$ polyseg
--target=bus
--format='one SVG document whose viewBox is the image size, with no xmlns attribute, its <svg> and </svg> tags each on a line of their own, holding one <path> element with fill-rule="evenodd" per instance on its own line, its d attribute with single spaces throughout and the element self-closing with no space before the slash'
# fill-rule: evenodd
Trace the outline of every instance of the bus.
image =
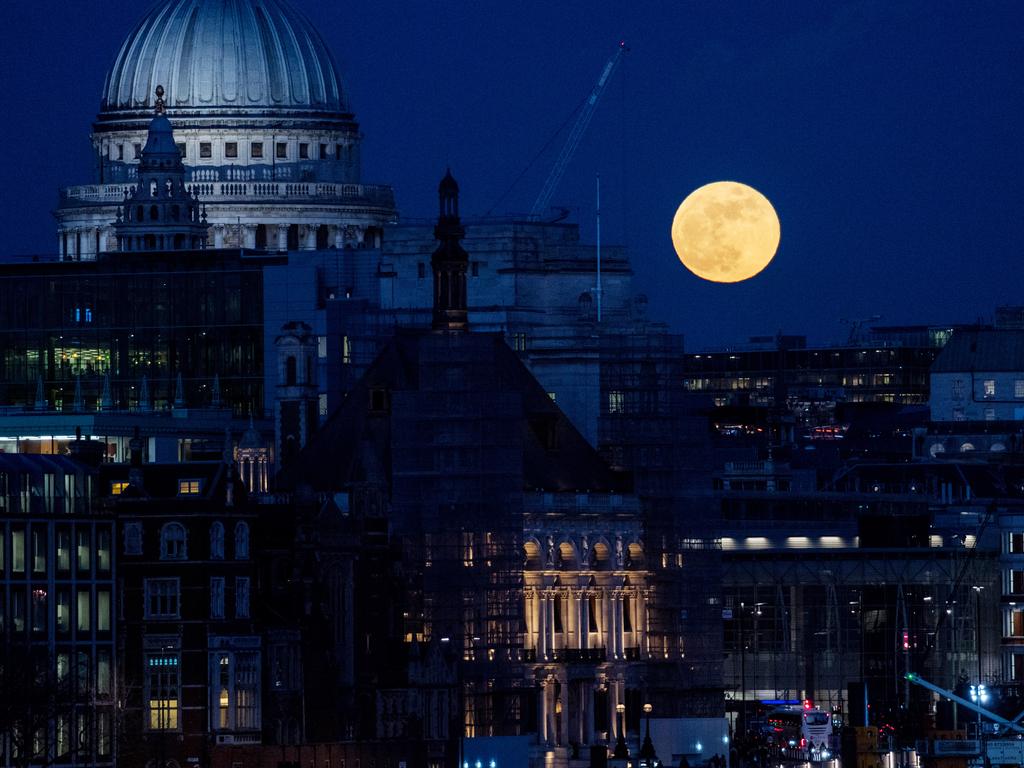
<svg viewBox="0 0 1024 768">
<path fill-rule="evenodd" d="M 777 707 L 766 714 L 766 729 L 769 742 L 787 751 L 810 753 L 814 759 L 828 759 L 832 748 L 832 739 L 833 731 L 831 714 L 818 708 L 806 704 L 802 705 Z"/>
</svg>

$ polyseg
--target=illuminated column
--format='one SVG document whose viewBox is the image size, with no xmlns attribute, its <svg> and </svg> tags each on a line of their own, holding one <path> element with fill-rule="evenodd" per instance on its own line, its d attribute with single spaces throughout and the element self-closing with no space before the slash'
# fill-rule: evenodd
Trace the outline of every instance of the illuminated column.
<svg viewBox="0 0 1024 768">
<path fill-rule="evenodd" d="M 583 633 L 582 620 L 581 594 L 578 590 L 571 593 L 573 607 L 572 616 L 572 624 L 576 626 L 571 628 L 573 636 L 575 634 L 576 647 L 582 649 L 584 646 L 582 637 Z"/>
<path fill-rule="evenodd" d="M 623 599 L 621 593 L 617 592 L 613 598 L 613 612 L 615 616 L 615 635 L 616 651 L 617 657 L 621 657 L 624 652 L 623 609 Z"/>
<path fill-rule="evenodd" d="M 547 599 L 543 592 L 539 590 L 536 602 L 537 622 L 537 632 L 536 645 L 538 661 L 546 660 L 547 654 L 547 618 L 546 605 Z"/>
<path fill-rule="evenodd" d="M 547 739 L 549 743 L 556 741 L 557 737 L 556 728 L 556 717 L 555 712 L 557 704 L 556 689 L 556 682 L 553 676 L 548 681 L 547 729 Z"/>
<path fill-rule="evenodd" d="M 583 593 L 580 601 L 581 605 L 580 622 L 581 626 L 580 639 L 580 649 L 586 649 L 589 647 L 589 628 L 590 624 L 589 609 L 589 596 L 585 593 Z"/>
<path fill-rule="evenodd" d="M 331 229 L 333 230 L 333 239 L 334 247 L 339 250 L 343 249 L 344 245 L 344 230 L 342 226 L 332 225 Z"/>
<path fill-rule="evenodd" d="M 548 707 L 549 685 L 547 679 L 540 683 L 541 688 L 540 697 L 540 705 L 538 715 L 538 732 L 541 743 L 548 741 Z"/>
<path fill-rule="evenodd" d="M 637 598 L 638 611 L 637 630 L 640 632 L 638 645 L 643 658 L 649 657 L 649 642 L 648 631 L 649 627 L 648 623 L 649 619 L 648 608 L 648 591 L 643 589 Z"/>
<path fill-rule="evenodd" d="M 609 659 L 614 658 L 613 631 L 613 622 L 609 592 L 606 587 L 602 592 L 601 600 L 603 616 L 602 625 L 602 630 L 603 642 L 607 655 Z"/>
<path fill-rule="evenodd" d="M 555 627 L 554 615 L 555 609 L 554 601 L 560 599 L 556 590 L 550 593 L 548 601 L 548 613 L 547 617 L 548 625 L 548 650 L 549 656 L 553 654 L 556 648 Z"/>
</svg>

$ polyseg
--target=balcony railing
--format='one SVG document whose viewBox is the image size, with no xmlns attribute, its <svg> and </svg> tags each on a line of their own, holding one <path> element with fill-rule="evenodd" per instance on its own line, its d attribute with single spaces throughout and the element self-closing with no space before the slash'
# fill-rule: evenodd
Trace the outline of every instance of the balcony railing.
<svg viewBox="0 0 1024 768">
<path fill-rule="evenodd" d="M 332 202 L 344 204 L 358 204 L 389 208 L 394 208 L 394 193 L 390 186 L 323 182 L 237 181 L 197 181 L 189 184 L 188 188 L 196 192 L 202 201 L 213 203 L 219 202 L 271 200 L 297 202 Z M 115 204 L 123 201 L 126 193 L 131 191 L 135 185 L 128 183 L 72 186 L 61 190 L 60 207 L 75 207 L 85 204 Z"/>
</svg>

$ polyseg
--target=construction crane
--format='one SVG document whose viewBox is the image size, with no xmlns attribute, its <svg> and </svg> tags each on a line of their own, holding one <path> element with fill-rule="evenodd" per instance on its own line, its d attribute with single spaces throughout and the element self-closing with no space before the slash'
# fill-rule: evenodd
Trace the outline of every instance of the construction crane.
<svg viewBox="0 0 1024 768">
<path fill-rule="evenodd" d="M 850 331 L 848 339 L 848 344 L 855 345 L 861 340 L 864 327 L 881 319 L 882 315 L 872 315 L 871 317 L 850 319 L 844 318 L 839 319 L 841 324 L 850 326 Z"/>
<path fill-rule="evenodd" d="M 548 209 L 550 200 L 577 148 L 592 118 L 599 100 L 615 70 L 628 49 L 624 42 L 620 42 L 618 48 L 605 65 L 598 80 L 584 104 L 580 113 L 547 179 L 531 209 L 531 216 L 536 217 Z"/>
</svg>

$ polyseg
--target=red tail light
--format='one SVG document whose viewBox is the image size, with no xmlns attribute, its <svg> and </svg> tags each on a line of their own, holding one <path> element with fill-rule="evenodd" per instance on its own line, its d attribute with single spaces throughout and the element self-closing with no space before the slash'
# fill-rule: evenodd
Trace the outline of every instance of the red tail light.
<svg viewBox="0 0 1024 768">
<path fill-rule="evenodd" d="M 800 748 L 802 749 L 806 748 L 807 743 L 805 738 L 801 738 L 800 743 Z"/>
</svg>

